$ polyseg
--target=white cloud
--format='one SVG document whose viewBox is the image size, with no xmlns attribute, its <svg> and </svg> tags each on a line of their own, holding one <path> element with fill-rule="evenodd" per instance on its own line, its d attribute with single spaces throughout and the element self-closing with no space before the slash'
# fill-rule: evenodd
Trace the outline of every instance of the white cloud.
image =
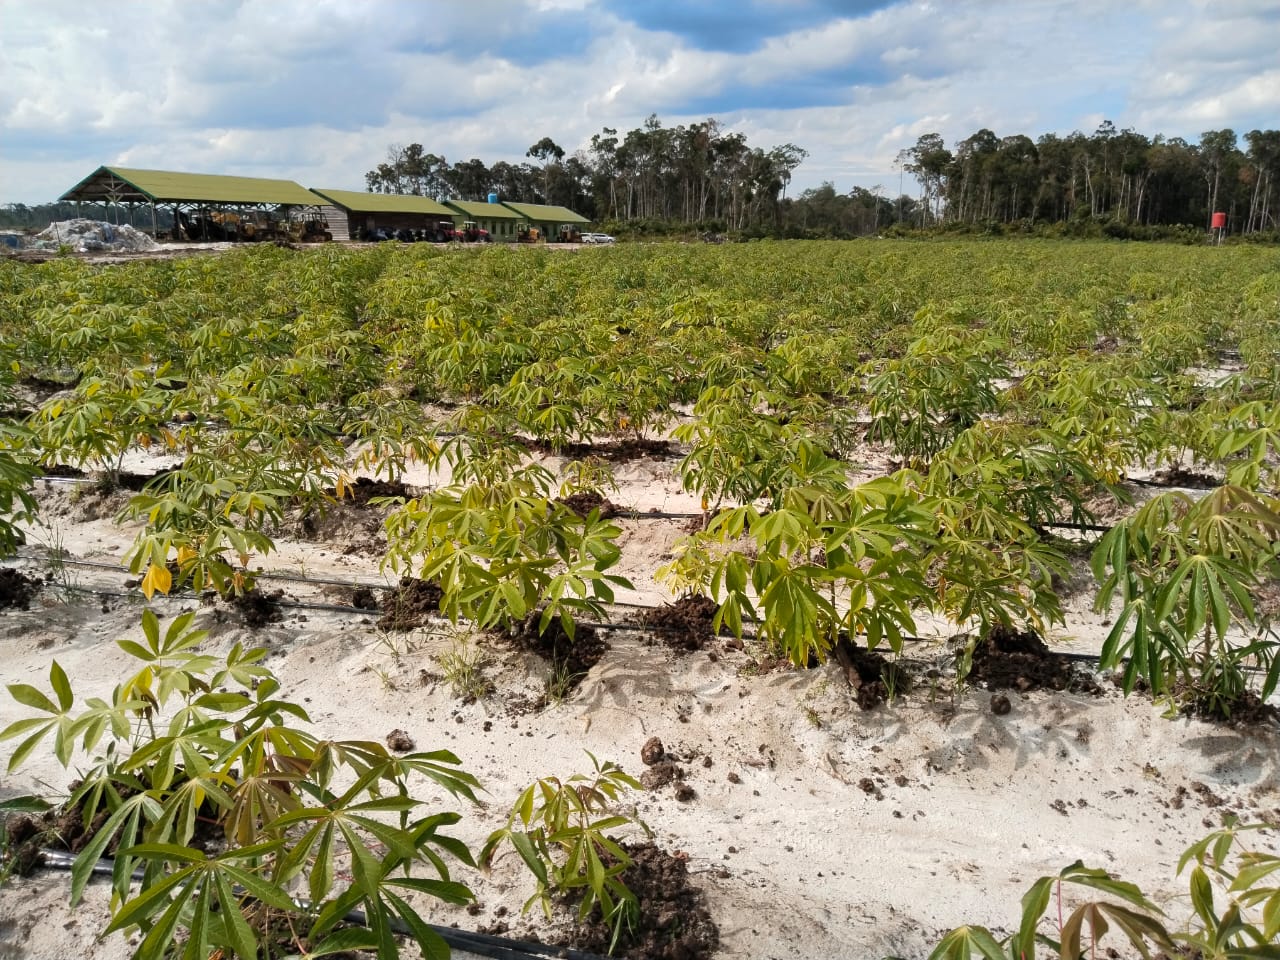
<svg viewBox="0 0 1280 960">
<path fill-rule="evenodd" d="M 840 18 L 769 38 L 747 53 L 698 50 L 674 33 L 641 31 L 589 0 L 470 0 L 466 3 L 407 0 L 130 0 L 131 17 L 89 18 L 80 0 L 1 1 L 6 32 L 0 52 L 0 200 L 38 201 L 56 196 L 103 162 L 289 177 L 314 185 L 358 187 L 390 143 L 416 142 L 451 159 L 522 160 L 527 145 L 548 134 L 572 153 L 605 125 L 627 131 L 655 112 L 669 125 L 706 119 L 708 111 L 761 147 L 791 141 L 811 151 L 795 174 L 792 193 L 830 178 L 841 188 L 896 180 L 894 157 L 923 133 L 937 132 L 953 143 L 986 125 L 1000 135 L 1091 130 L 1099 120 L 1194 140 L 1204 128 L 1275 126 L 1280 115 L 1280 17 L 1273 1 L 1143 0 L 1131 6 L 1096 0 L 901 2 L 867 15 Z"/>
</svg>

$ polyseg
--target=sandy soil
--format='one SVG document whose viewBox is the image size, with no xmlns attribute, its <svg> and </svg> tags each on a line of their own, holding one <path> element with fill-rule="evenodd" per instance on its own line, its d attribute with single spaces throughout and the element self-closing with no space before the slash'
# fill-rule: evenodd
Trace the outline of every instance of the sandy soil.
<svg viewBox="0 0 1280 960">
<path fill-rule="evenodd" d="M 229 607 L 178 597 L 155 600 L 162 617 L 196 608 L 211 651 L 224 651 L 238 640 L 266 646 L 286 694 L 309 709 L 315 728 L 328 736 L 378 739 L 401 727 L 424 749 L 447 746 L 486 786 L 483 806 L 467 810 L 456 832 L 477 847 L 529 780 L 589 769 L 585 749 L 641 774 L 640 746 L 655 735 L 677 756 L 696 797 L 679 802 L 670 785 L 634 796 L 635 807 L 666 849 L 684 851 L 720 928 L 723 956 L 756 958 L 923 957 L 942 931 L 968 921 L 1007 930 L 1017 923 L 1019 896 L 1034 879 L 1079 859 L 1137 882 L 1180 923 L 1191 910 L 1174 870 L 1183 849 L 1229 813 L 1280 820 L 1280 735 L 1273 729 L 1241 731 L 1185 719 L 1166 720 L 1148 699 L 1123 699 L 1108 682 L 1101 697 L 1068 693 L 1012 694 L 1012 712 L 995 716 L 986 690 L 968 689 L 955 699 L 926 680 L 887 706 L 860 711 L 838 667 L 761 671 L 755 651 L 720 644 L 680 657 L 635 630 L 607 634 L 611 648 L 572 696 L 541 711 L 527 710 L 544 688 L 547 666 L 496 642 L 437 625 L 395 635 L 377 629 L 376 614 L 285 607 L 283 620 L 254 632 Z M 138 634 L 141 596 L 126 593 L 123 570 L 49 565 L 41 549 L 55 546 L 80 559 L 116 563 L 135 532 L 110 520 L 125 496 L 100 497 L 69 484 L 40 484 L 45 525 L 32 531 L 22 570 L 55 576 L 28 611 L 0 611 L 3 680 L 45 685 L 49 661 L 57 657 L 81 696 L 106 695 L 131 664 L 113 640 Z M 66 877 L 45 872 L 0 886 L 0 957 L 114 960 L 129 954 L 125 938 L 94 942 L 108 915 L 101 885 L 74 912 L 65 905 Z M 352 583 L 391 583 L 379 569 L 378 516 L 363 508 L 341 506 L 307 539 L 287 529 L 266 569 Z M 478 915 L 438 907 L 432 919 L 474 929 L 507 913 L 513 936 L 539 928 L 541 916 L 517 917 L 533 885 L 508 857 L 489 875 L 465 875 L 482 904 Z M 668 596 L 652 576 L 682 533 L 678 521 L 624 520 L 624 573 L 636 582 L 628 601 L 655 604 Z M 661 461 L 619 464 L 617 503 L 638 509 L 697 510 Z M 459 641 L 480 646 L 494 693 L 464 706 L 440 679 L 437 657 Z M 58 795 L 75 775 L 39 756 L 0 782 L 0 797 L 32 792 Z M 1051 639 L 1054 645 L 1096 651 L 1105 630 L 1085 591 L 1069 601 L 1069 624 Z M 288 601 L 348 605 L 348 587 L 279 581 Z M 0 696 L 0 727 L 26 715 L 25 707 Z M 425 785 L 420 794 L 443 809 L 457 807 Z M 938 646 L 912 651 L 920 659 L 946 658 Z M 6 764 L 14 743 L 0 743 L 0 762 Z M 440 478 L 409 476 L 408 483 L 440 482 Z"/>
</svg>

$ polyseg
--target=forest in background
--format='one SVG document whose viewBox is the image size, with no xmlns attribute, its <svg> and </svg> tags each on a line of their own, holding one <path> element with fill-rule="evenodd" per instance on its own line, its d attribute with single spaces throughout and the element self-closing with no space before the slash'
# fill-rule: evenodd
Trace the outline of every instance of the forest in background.
<svg viewBox="0 0 1280 960">
<path fill-rule="evenodd" d="M 1197 143 L 1121 128 L 1106 120 L 1092 133 L 999 136 L 985 128 L 948 147 L 941 134 L 927 133 L 897 156 L 899 184 L 841 191 L 831 182 L 788 196 L 793 176 L 809 153 L 792 142 L 764 149 L 715 119 L 667 127 L 653 114 L 640 126 L 624 132 L 606 126 L 582 149 L 570 154 L 547 135 L 529 147 L 523 162 L 450 161 L 417 143 L 390 146 L 386 158 L 364 174 L 367 190 L 479 201 L 496 192 L 504 200 L 565 205 L 622 236 L 725 234 L 742 237 L 838 238 L 890 234 L 1018 234 L 1196 241 L 1203 238 L 1214 210 L 1228 214 L 1228 235 L 1280 240 L 1280 130 L 1253 130 L 1239 137 L 1231 128 L 1204 132 Z M 0 228 L 37 228 L 74 215 L 74 204 L 0 205 Z M 915 196 L 902 186 L 906 177 L 915 181 Z"/>
<path fill-rule="evenodd" d="M 417 144 L 391 146 L 387 158 L 365 174 L 371 191 L 483 200 L 490 191 L 507 200 L 566 205 L 599 222 L 655 233 L 698 227 L 709 231 L 797 237 L 846 237 L 878 234 L 889 228 L 955 232 L 1004 232 L 1062 225 L 1069 235 L 1165 236 L 1171 226 L 1207 231 L 1213 210 L 1227 212 L 1230 234 L 1276 233 L 1280 221 L 1280 130 L 1251 131 L 1242 138 L 1230 129 L 1204 132 L 1198 143 L 1123 129 L 1106 120 L 1091 134 L 1000 137 L 986 128 L 948 147 L 940 134 L 926 134 L 898 154 L 897 167 L 918 182 L 917 196 L 859 187 L 841 193 L 831 182 L 788 197 L 793 174 L 809 154 L 792 142 L 765 149 L 714 119 L 669 127 L 652 115 L 640 127 L 624 132 L 606 127 L 582 150 L 569 154 L 548 136 L 529 147 L 525 162 L 487 165 L 478 158 L 452 163 Z"/>
</svg>

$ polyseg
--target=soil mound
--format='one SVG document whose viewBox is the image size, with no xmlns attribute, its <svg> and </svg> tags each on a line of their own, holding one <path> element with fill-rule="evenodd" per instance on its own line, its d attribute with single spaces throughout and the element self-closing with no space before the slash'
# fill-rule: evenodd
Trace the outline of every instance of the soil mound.
<svg viewBox="0 0 1280 960">
<path fill-rule="evenodd" d="M 404 576 L 397 588 L 385 595 L 383 605 L 384 613 L 377 623 L 379 629 L 405 631 L 422 626 L 428 619 L 438 615 L 443 594 L 442 589 L 433 582 Z"/>
<path fill-rule="evenodd" d="M 706 596 L 689 595 L 679 598 L 676 602 L 648 610 L 639 618 L 639 622 L 651 628 L 663 644 L 678 651 L 685 652 L 700 650 L 714 634 L 713 623 L 719 605 Z"/>
<path fill-rule="evenodd" d="M 711 918 L 704 893 L 691 883 L 686 856 L 664 852 L 651 842 L 623 844 L 623 848 L 634 861 L 622 878 L 640 903 L 640 917 L 636 928 L 622 933 L 614 955 L 635 960 L 702 960 L 714 955 L 719 945 L 719 930 Z M 588 923 L 577 929 L 569 946 L 603 955 L 608 954 L 612 939 L 612 928 L 602 920 L 597 910 Z"/>
<path fill-rule="evenodd" d="M 661 439 L 643 438 L 626 438 L 620 440 L 602 443 L 572 443 L 564 445 L 557 450 L 548 443 L 534 439 L 528 442 L 528 447 L 537 452 L 561 456 L 573 459 L 582 459 L 592 456 L 613 462 L 625 462 L 648 458 L 665 458 L 672 455 L 673 449 L 670 441 Z"/>
<path fill-rule="evenodd" d="M 1215 489 L 1223 483 L 1221 479 L 1210 475 L 1177 467 L 1170 467 L 1159 471 L 1152 475 L 1151 482 L 1156 485 L 1189 489 Z"/>
<path fill-rule="evenodd" d="M 408 489 L 405 484 L 399 481 L 390 481 L 376 480 L 365 477 L 359 477 L 353 482 L 347 485 L 347 496 L 341 499 L 356 505 L 367 506 L 371 499 L 378 498 L 401 497 L 405 499 L 411 499 L 413 495 Z M 337 491 L 330 491 L 335 497 Z"/>
<path fill-rule="evenodd" d="M 548 662 L 557 675 L 563 675 L 566 682 L 565 694 L 576 689 L 591 668 L 602 659 L 609 646 L 599 635 L 595 627 L 577 622 L 572 639 L 565 631 L 558 618 L 551 620 L 543 634 L 538 631 L 542 610 L 535 610 L 522 621 L 511 628 L 507 635 L 516 647 L 536 654 Z"/>
<path fill-rule="evenodd" d="M 845 672 L 846 679 L 854 689 L 857 703 L 864 710 L 870 710 L 889 699 L 891 691 L 895 694 L 905 690 L 909 684 L 909 676 L 903 668 L 885 658 L 880 652 L 858 646 L 846 637 L 842 637 L 834 650 L 834 656 Z"/>
<path fill-rule="evenodd" d="M 41 581 L 29 577 L 19 571 L 9 568 L 0 568 L 0 609 L 14 608 L 24 610 L 29 609 L 29 604 L 41 587 Z"/>
<path fill-rule="evenodd" d="M 600 519 L 608 519 L 618 516 L 623 512 L 622 508 L 595 492 L 579 492 L 563 498 L 558 498 L 555 502 L 562 504 L 579 516 L 584 517 L 588 516 L 592 510 L 598 510 Z"/>
<path fill-rule="evenodd" d="M 1020 631 L 998 624 L 975 646 L 970 677 L 985 684 L 987 690 L 1015 689 L 1021 691 L 1043 689 L 1100 694 L 1102 689 L 1091 676 L 1077 669 L 1069 658 L 1051 651 L 1040 636 L 1032 631 Z"/>
<path fill-rule="evenodd" d="M 279 604 L 284 595 L 283 590 L 277 590 L 270 593 L 263 593 L 255 587 L 230 599 L 230 604 L 240 612 L 246 625 L 253 629 L 258 629 L 271 623 L 281 621 L 283 617 Z"/>
</svg>

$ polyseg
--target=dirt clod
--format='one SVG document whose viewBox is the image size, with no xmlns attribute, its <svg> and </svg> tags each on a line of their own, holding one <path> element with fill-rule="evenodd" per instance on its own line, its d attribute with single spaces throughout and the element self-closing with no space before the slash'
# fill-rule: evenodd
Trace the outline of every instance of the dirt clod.
<svg viewBox="0 0 1280 960">
<path fill-rule="evenodd" d="M 990 709 L 993 714 L 999 716 L 1003 716 L 1009 714 L 1012 708 L 1010 700 L 1006 695 L 1000 694 L 992 694 L 990 701 Z"/>
<path fill-rule="evenodd" d="M 663 760 L 665 756 L 665 749 L 663 743 L 658 737 L 654 736 L 649 738 L 642 747 L 641 752 L 641 759 L 644 764 L 651 767 Z"/>
<path fill-rule="evenodd" d="M 415 742 L 406 731 L 398 728 L 388 733 L 385 739 L 388 747 L 392 751 L 400 753 L 412 751 L 415 747 Z"/>
<path fill-rule="evenodd" d="M 685 771 L 675 763 L 669 760 L 665 760 L 655 764 L 641 774 L 640 781 L 642 786 L 647 790 L 655 790 L 672 783 L 682 780 L 685 775 Z"/>
<path fill-rule="evenodd" d="M 351 604 L 355 609 L 370 610 L 376 610 L 378 607 L 377 600 L 372 590 L 367 587 L 358 587 L 353 589 L 351 599 Z"/>
</svg>

